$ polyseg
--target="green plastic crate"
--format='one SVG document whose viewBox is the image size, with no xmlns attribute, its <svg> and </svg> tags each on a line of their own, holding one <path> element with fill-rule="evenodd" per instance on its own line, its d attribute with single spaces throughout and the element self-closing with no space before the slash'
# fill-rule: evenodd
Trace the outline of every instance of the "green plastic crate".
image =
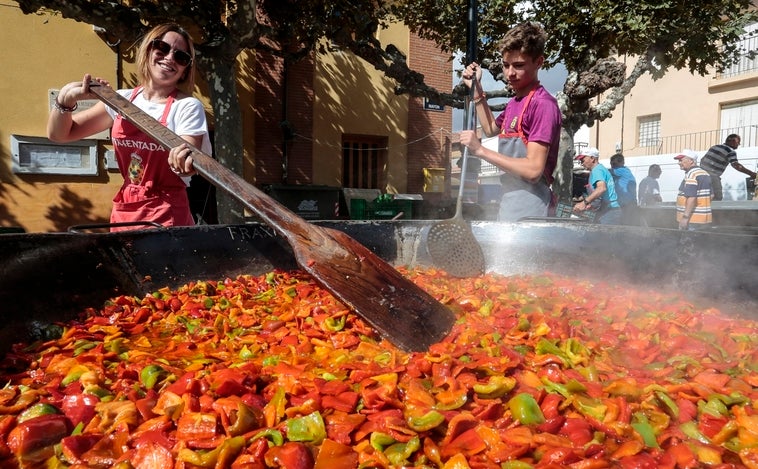
<svg viewBox="0 0 758 469">
<path fill-rule="evenodd" d="M 371 202 L 364 199 L 352 199 L 350 205 L 351 219 L 358 220 L 388 220 L 393 219 L 402 213 L 399 219 L 408 219 L 412 218 L 412 200 L 395 200 L 383 202 Z"/>
</svg>

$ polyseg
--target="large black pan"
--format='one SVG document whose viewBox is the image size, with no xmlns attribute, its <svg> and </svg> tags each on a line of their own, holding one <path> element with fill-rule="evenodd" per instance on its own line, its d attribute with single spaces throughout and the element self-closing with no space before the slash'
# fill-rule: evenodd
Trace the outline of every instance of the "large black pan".
<svg viewBox="0 0 758 469">
<path fill-rule="evenodd" d="M 101 307 L 103 301 L 117 294 L 143 295 L 164 286 L 175 287 L 196 279 L 218 279 L 243 273 L 262 274 L 274 268 L 295 269 L 298 265 L 287 242 L 266 225 L 204 226 L 102 234 L 68 233 L 0 235 L 0 354 L 6 352 L 11 343 L 34 338 L 51 322 L 69 320 L 88 307 Z M 489 271 L 507 274 L 552 272 L 592 280 L 613 280 L 620 287 L 653 287 L 679 290 L 694 298 L 702 298 L 718 306 L 737 305 L 743 313 L 758 317 L 753 299 L 758 283 L 755 267 L 758 263 L 758 237 L 739 234 L 707 234 L 655 228 L 602 226 L 560 221 L 537 220 L 512 224 L 474 221 L 472 228 L 483 249 Z M 431 266 L 424 240 L 431 223 L 423 221 L 362 222 L 321 222 L 324 226 L 345 232 L 393 265 Z"/>
</svg>

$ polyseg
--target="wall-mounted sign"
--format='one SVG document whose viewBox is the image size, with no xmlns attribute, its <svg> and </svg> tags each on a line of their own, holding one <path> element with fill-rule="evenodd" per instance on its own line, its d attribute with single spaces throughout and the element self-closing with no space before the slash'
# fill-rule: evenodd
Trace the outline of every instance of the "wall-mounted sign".
<svg viewBox="0 0 758 469">
<path fill-rule="evenodd" d="M 423 100 L 423 105 L 425 110 L 440 111 L 444 111 L 445 109 L 445 105 L 440 103 L 429 100 L 428 98 L 424 97 Z"/>
<path fill-rule="evenodd" d="M 64 144 L 57 144 L 45 138 L 14 135 L 11 135 L 12 167 L 13 172 L 17 174 L 56 174 L 79 175 L 98 175 L 97 150 L 97 141 L 92 139 L 81 140 Z"/>
</svg>

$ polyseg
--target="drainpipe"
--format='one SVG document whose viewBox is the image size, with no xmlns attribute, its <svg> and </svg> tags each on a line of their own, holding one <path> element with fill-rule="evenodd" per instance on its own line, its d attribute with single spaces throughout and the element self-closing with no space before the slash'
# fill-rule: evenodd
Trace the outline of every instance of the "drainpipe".
<svg viewBox="0 0 758 469">
<path fill-rule="evenodd" d="M 290 123 L 288 121 L 288 92 L 288 61 L 286 57 L 283 59 L 282 82 L 282 97 L 281 101 L 282 109 L 281 108 L 282 119 L 279 126 L 282 128 L 282 180 L 283 184 L 287 184 L 288 178 L 288 151 L 289 141 L 292 137 L 292 131 Z"/>
</svg>

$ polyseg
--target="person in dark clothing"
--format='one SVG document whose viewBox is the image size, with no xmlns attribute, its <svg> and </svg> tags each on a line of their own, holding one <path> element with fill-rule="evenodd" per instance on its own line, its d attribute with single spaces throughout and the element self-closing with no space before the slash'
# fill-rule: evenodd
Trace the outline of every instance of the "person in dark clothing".
<svg viewBox="0 0 758 469">
<path fill-rule="evenodd" d="M 638 188 L 639 204 L 642 206 L 647 206 L 662 202 L 659 184 L 657 180 L 661 175 L 662 171 L 660 166 L 656 164 L 651 164 L 648 169 L 648 176 L 641 181 Z"/>
<path fill-rule="evenodd" d="M 729 134 L 724 143 L 715 145 L 710 148 L 701 159 L 699 166 L 711 176 L 712 196 L 712 200 L 719 201 L 723 199 L 723 190 L 721 181 L 721 177 L 728 165 L 754 179 L 756 178 L 756 173 L 746 168 L 738 162 L 736 151 L 741 142 L 741 137 L 736 134 Z"/>
</svg>

